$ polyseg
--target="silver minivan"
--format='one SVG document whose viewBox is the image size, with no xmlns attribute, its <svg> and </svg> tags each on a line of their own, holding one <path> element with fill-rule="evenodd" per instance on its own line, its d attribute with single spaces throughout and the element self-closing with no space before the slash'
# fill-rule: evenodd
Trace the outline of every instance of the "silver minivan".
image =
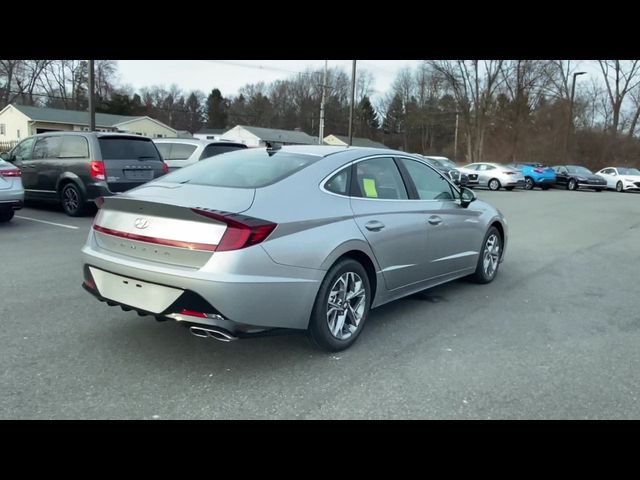
<svg viewBox="0 0 640 480">
<path fill-rule="evenodd" d="M 153 140 L 170 170 L 171 171 L 196 163 L 200 160 L 231 151 L 248 148 L 245 144 L 227 141 L 211 140 L 206 140 L 194 138 L 161 138 Z"/>
</svg>

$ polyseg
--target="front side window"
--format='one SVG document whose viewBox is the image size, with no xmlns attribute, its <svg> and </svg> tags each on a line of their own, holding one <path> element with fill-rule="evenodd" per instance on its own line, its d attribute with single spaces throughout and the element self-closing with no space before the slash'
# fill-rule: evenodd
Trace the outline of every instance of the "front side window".
<svg viewBox="0 0 640 480">
<path fill-rule="evenodd" d="M 433 169 L 419 162 L 402 158 L 400 161 L 407 171 L 417 190 L 419 200 L 453 200 L 455 197 L 450 184 L 445 178 Z"/>
<path fill-rule="evenodd" d="M 16 146 L 11 155 L 12 160 L 20 157 L 20 160 L 27 160 L 31 159 L 32 150 L 35 138 L 28 138 L 23 141 Z"/>
<path fill-rule="evenodd" d="M 373 199 L 408 199 L 408 197 L 404 183 L 392 157 L 383 157 L 363 161 L 355 164 L 356 176 L 356 189 L 354 196 Z"/>
<path fill-rule="evenodd" d="M 45 137 L 41 137 L 37 139 L 33 152 L 33 159 L 57 158 L 60 153 L 61 141 L 61 137 L 57 136 L 49 136 Z"/>
</svg>

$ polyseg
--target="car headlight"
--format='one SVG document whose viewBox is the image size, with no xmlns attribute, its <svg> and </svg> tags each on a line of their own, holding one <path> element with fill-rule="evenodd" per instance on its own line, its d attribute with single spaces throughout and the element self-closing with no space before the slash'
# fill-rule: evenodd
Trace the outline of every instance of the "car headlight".
<svg viewBox="0 0 640 480">
<path fill-rule="evenodd" d="M 632 179 L 625 179 L 627 178 L 623 179 L 628 182 L 632 183 L 635 181 Z"/>
</svg>

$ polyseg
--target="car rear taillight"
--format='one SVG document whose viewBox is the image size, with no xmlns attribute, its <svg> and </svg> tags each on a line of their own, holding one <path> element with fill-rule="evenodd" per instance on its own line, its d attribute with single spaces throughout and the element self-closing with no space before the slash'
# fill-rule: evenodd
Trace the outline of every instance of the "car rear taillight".
<svg viewBox="0 0 640 480">
<path fill-rule="evenodd" d="M 540 168 L 534 168 L 533 172 L 534 171 L 536 173 L 544 173 L 544 170 Z"/>
<path fill-rule="evenodd" d="M 167 163 L 163 162 L 163 174 L 165 174 L 169 173 L 169 167 Z"/>
<path fill-rule="evenodd" d="M 0 176 L 7 177 L 21 177 L 21 170 L 17 169 L 11 169 L 9 170 L 0 170 Z"/>
<path fill-rule="evenodd" d="M 200 312 L 187 309 L 182 309 L 180 313 L 180 314 L 194 317 L 203 318 L 207 318 L 207 314 L 203 312 Z"/>
<path fill-rule="evenodd" d="M 231 214 L 226 214 L 200 209 L 190 209 L 195 213 L 224 223 L 228 226 L 226 230 L 217 246 L 216 251 L 227 251 L 236 250 L 249 247 L 263 242 L 272 232 L 277 226 L 277 224 L 263 220 L 251 217 L 241 216 L 238 218 L 231 218 Z"/>
<path fill-rule="evenodd" d="M 90 171 L 91 177 L 100 180 L 106 180 L 104 162 L 92 160 L 90 163 Z"/>
</svg>

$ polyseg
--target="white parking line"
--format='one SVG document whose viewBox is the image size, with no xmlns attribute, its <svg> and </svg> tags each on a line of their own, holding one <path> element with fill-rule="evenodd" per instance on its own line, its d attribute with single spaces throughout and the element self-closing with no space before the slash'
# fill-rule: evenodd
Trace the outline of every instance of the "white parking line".
<svg viewBox="0 0 640 480">
<path fill-rule="evenodd" d="M 17 218 L 33 221 L 42 223 L 61 227 L 71 229 L 76 229 L 80 228 L 76 226 L 66 225 L 37 219 L 16 215 L 14 216 Z"/>
</svg>

